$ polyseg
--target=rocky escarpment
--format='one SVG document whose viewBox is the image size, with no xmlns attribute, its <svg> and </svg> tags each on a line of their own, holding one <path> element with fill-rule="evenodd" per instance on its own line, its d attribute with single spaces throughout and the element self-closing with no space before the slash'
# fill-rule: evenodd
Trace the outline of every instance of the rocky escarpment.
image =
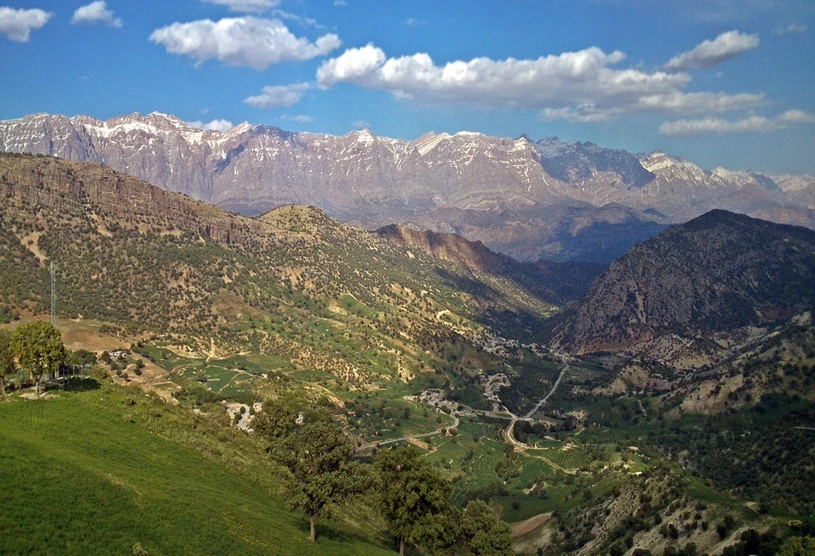
<svg viewBox="0 0 815 556">
<path fill-rule="evenodd" d="M 553 335 L 559 345 L 574 352 L 614 351 L 667 334 L 702 334 L 782 321 L 815 306 L 815 232 L 804 228 L 775 224 L 717 209 L 683 225 L 675 226 L 648 241 L 634 247 L 627 255 L 615 262 L 596 281 L 585 298 L 557 321 Z"/>
<path fill-rule="evenodd" d="M 202 202 L 161 190 L 129 175 L 118 173 L 101 164 L 76 163 L 53 158 L 0 154 L 0 195 L 8 200 L 20 200 L 32 206 L 39 206 L 49 211 L 84 212 L 104 215 L 124 221 L 137 217 L 144 227 L 150 223 L 166 231 L 193 232 L 218 243 L 230 243 L 242 240 L 261 229 L 261 224 L 248 218 L 230 214 Z"/>
</svg>

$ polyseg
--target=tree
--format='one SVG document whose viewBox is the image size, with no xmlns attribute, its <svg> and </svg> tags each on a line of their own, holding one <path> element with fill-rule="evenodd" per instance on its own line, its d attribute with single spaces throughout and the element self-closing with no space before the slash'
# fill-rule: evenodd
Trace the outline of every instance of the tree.
<svg viewBox="0 0 815 556">
<path fill-rule="evenodd" d="M 815 554 L 815 538 L 811 537 L 791 537 L 784 543 L 778 552 L 778 556 L 805 556 Z"/>
<path fill-rule="evenodd" d="M 356 462 L 351 462 L 354 452 L 353 444 L 347 436 L 333 424 L 326 422 L 317 422 L 302 426 L 296 433 L 285 437 L 280 450 L 276 452 L 277 459 L 291 471 L 290 502 L 294 507 L 302 508 L 310 517 L 310 542 L 316 541 L 316 523 L 319 516 L 329 507 L 341 503 L 351 496 L 363 492 L 367 487 L 365 474 Z"/>
<path fill-rule="evenodd" d="M 271 442 L 273 442 L 285 437 L 294 429 L 297 417 L 293 411 L 276 401 L 266 400 L 263 404 L 261 412 L 256 413 L 252 423 L 252 427 L 256 434 Z"/>
<path fill-rule="evenodd" d="M 13 353 L 11 347 L 11 335 L 5 331 L 0 331 L 0 387 L 2 390 L 3 397 L 6 397 L 6 384 L 7 378 L 16 372 Z"/>
<path fill-rule="evenodd" d="M 512 547 L 512 531 L 510 525 L 496 517 L 485 502 L 481 500 L 475 500 L 468 503 L 463 513 L 461 526 L 463 541 L 473 555 L 478 556 L 486 555 L 509 556 L 514 554 Z"/>
<path fill-rule="evenodd" d="M 388 523 L 391 534 L 399 540 L 399 555 L 404 555 L 406 543 L 420 544 L 437 531 L 449 506 L 448 499 L 451 490 L 449 484 L 440 477 L 426 460 L 420 458 L 419 452 L 411 446 L 396 450 L 379 452 L 374 462 L 381 482 L 380 495 L 384 516 Z"/>
<path fill-rule="evenodd" d="M 62 341 L 60 332 L 47 321 L 35 321 L 18 327 L 13 332 L 11 338 L 12 351 L 17 358 L 21 367 L 28 372 L 35 381 L 37 394 L 40 393 L 41 380 L 42 376 L 50 372 L 56 375 L 66 358 L 66 352 Z"/>
</svg>

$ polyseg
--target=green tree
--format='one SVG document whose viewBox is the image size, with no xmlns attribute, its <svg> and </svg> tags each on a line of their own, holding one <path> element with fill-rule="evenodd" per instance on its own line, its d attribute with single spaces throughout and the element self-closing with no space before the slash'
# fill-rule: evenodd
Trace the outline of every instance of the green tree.
<svg viewBox="0 0 815 556">
<path fill-rule="evenodd" d="M 784 543 L 778 552 L 778 556 L 807 556 L 815 554 L 815 538 L 811 537 L 791 537 Z"/>
<path fill-rule="evenodd" d="M 6 397 L 6 384 L 7 378 L 16 372 L 16 368 L 11 343 L 11 336 L 8 332 L 0 330 L 0 387 L 2 390 L 3 397 Z"/>
<path fill-rule="evenodd" d="M 502 556 L 510 556 L 514 553 L 512 549 L 512 533 L 510 525 L 497 518 L 492 512 L 487 504 L 481 500 L 470 501 L 462 514 L 461 523 L 462 541 L 475 556 L 485 556 L 489 555 Z"/>
<path fill-rule="evenodd" d="M 380 484 L 380 497 L 384 516 L 388 523 L 391 534 L 399 540 L 399 555 L 404 555 L 406 543 L 425 545 L 428 539 L 436 536 L 435 532 L 446 529 L 442 526 L 449 505 L 448 500 L 451 489 L 448 483 L 441 478 L 427 461 L 421 458 L 419 452 L 411 446 L 396 450 L 382 451 L 376 457 L 374 464 L 379 474 Z"/>
<path fill-rule="evenodd" d="M 37 394 L 39 394 L 42 376 L 48 373 L 56 375 L 66 358 L 66 351 L 59 331 L 47 321 L 36 321 L 17 327 L 13 332 L 11 338 L 12 351 L 17 358 L 21 367 L 28 372 L 35 381 Z"/>
<path fill-rule="evenodd" d="M 366 475 L 356 462 L 351 462 L 354 452 L 353 445 L 349 438 L 333 424 L 326 422 L 317 422 L 302 426 L 293 434 L 286 437 L 282 443 L 281 449 L 276 452 L 277 459 L 288 468 L 292 476 L 290 487 L 290 503 L 295 507 L 303 509 L 310 517 L 310 541 L 316 541 L 316 523 L 319 516 L 330 507 L 343 502 L 350 497 L 364 491 L 367 487 Z"/>
<path fill-rule="evenodd" d="M 277 401 L 270 400 L 266 400 L 263 404 L 261 412 L 256 413 L 252 423 L 252 427 L 256 434 L 269 441 L 272 442 L 287 436 L 294 428 L 297 416 L 292 410 Z"/>
</svg>

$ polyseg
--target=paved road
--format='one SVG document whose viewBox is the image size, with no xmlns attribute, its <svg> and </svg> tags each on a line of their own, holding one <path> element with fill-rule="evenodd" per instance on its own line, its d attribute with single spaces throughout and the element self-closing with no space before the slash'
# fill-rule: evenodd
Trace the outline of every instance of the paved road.
<svg viewBox="0 0 815 556">
<path fill-rule="evenodd" d="M 537 405 L 524 416 L 524 419 L 528 419 L 540 409 L 556 391 L 561 381 L 566 373 L 570 369 L 569 365 L 564 356 L 560 355 L 563 365 L 561 372 L 553 386 L 550 392 L 543 398 L 539 401 Z"/>
<path fill-rule="evenodd" d="M 518 420 L 531 420 L 531 416 L 535 414 L 548 400 L 556 391 L 564 376 L 570 367 L 564 355 L 560 355 L 563 365 L 561 372 L 549 393 L 536 404 L 527 414 L 522 417 L 518 417 L 513 414 L 510 424 L 503 432 L 503 436 L 506 441 L 514 446 L 524 449 L 528 446 L 514 438 L 514 427 Z"/>
</svg>

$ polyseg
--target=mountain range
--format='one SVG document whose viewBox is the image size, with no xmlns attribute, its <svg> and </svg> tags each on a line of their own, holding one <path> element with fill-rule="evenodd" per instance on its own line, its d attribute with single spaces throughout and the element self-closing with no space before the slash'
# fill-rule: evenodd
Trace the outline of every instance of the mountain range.
<svg viewBox="0 0 815 556">
<path fill-rule="evenodd" d="M 635 154 L 580 142 L 563 142 L 554 137 L 535 142 L 523 136 L 511 140 L 463 131 L 454 135 L 429 133 L 413 141 L 377 137 L 366 129 L 342 136 L 288 132 L 275 127 L 244 123 L 224 132 L 199 130 L 173 116 L 155 113 L 144 116 L 135 114 L 102 121 L 86 116 L 71 117 L 41 114 L 0 122 L 0 151 L 45 154 L 76 161 L 100 162 L 169 191 L 180 193 L 252 217 L 284 204 L 306 204 L 318 207 L 335 219 L 373 229 L 394 223 L 419 229 L 458 234 L 521 260 L 567 260 L 609 262 L 624 253 L 633 244 L 654 236 L 671 223 L 684 222 L 715 207 L 815 229 L 815 178 L 807 176 L 768 176 L 753 172 L 733 172 L 720 168 L 709 171 L 666 153 Z"/>
</svg>

